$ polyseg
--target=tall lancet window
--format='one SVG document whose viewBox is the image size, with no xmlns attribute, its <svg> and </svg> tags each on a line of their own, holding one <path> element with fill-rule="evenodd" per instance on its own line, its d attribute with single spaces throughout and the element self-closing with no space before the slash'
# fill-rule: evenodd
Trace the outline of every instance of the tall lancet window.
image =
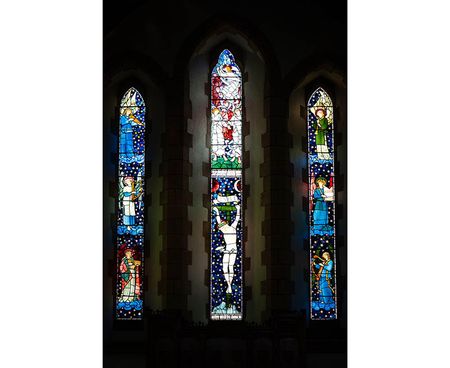
<svg viewBox="0 0 450 368">
<path fill-rule="evenodd" d="M 242 268 L 243 240 L 242 231 L 243 227 L 242 202 L 243 175 L 242 170 L 242 80 L 240 70 L 231 52 L 226 49 L 220 54 L 217 64 L 212 71 L 211 81 L 211 209 L 210 290 L 210 318 L 214 320 L 242 320 L 242 291 L 243 287 Z"/>
<path fill-rule="evenodd" d="M 119 136 L 118 189 L 117 236 L 117 276 L 116 299 L 116 319 L 141 319 L 143 315 L 143 281 L 144 233 L 144 193 L 145 161 L 145 106 L 142 96 L 133 86 L 124 95 L 121 101 L 120 108 Z"/>
<path fill-rule="evenodd" d="M 335 223 L 334 140 L 334 130 L 333 105 L 330 97 L 322 88 L 318 88 L 310 97 L 308 103 L 308 116 L 307 120 L 308 148 L 309 194 L 310 266 L 310 315 L 312 320 L 329 320 L 337 318 L 336 276 Z"/>
</svg>

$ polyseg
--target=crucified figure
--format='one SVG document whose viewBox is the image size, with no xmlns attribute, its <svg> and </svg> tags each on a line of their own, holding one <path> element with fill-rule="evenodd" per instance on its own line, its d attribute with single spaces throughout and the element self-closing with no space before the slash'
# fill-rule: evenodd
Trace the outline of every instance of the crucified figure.
<svg viewBox="0 0 450 368">
<path fill-rule="evenodd" d="M 237 211 L 235 219 L 233 223 L 230 226 L 227 221 L 221 219 L 219 211 L 217 207 L 213 207 L 219 230 L 222 232 L 225 243 L 225 246 L 221 246 L 216 248 L 218 250 L 223 252 L 223 271 L 225 279 L 227 283 L 227 288 L 226 293 L 230 295 L 232 294 L 232 287 L 231 287 L 234 275 L 234 265 L 236 260 L 237 252 L 237 227 L 240 220 L 240 205 L 235 205 Z"/>
</svg>

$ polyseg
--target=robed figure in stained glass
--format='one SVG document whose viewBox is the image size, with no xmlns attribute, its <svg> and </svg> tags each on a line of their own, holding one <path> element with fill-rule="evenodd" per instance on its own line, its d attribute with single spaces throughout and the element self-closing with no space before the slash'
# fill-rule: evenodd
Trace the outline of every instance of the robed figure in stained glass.
<svg viewBox="0 0 450 368">
<path fill-rule="evenodd" d="M 315 119 L 312 123 L 313 129 L 315 130 L 316 148 L 318 159 L 323 160 L 331 160 L 331 156 L 330 156 L 327 144 L 327 133 L 329 129 L 329 122 L 326 116 L 327 115 L 327 111 L 326 107 L 318 107 L 315 110 L 316 121 Z"/>
<path fill-rule="evenodd" d="M 119 198 L 120 202 L 120 206 L 123 212 L 123 224 L 130 228 L 132 226 L 136 224 L 136 202 L 142 194 L 141 187 L 141 182 L 139 179 L 136 184 L 136 180 L 132 177 L 124 177 L 123 180 L 123 184 L 120 188 Z"/>
<path fill-rule="evenodd" d="M 116 239 L 117 251 L 116 308 L 116 319 L 143 319 L 143 282 L 141 275 L 143 269 L 144 219 L 144 212 L 145 156 L 145 123 L 146 107 L 142 96 L 134 87 L 130 87 L 124 94 L 120 102 L 118 134 L 119 141 L 118 150 L 118 177 L 117 218 Z"/>
<path fill-rule="evenodd" d="M 314 203 L 313 218 L 313 232 L 322 234 L 325 233 L 333 233 L 333 227 L 329 225 L 329 221 L 328 208 L 327 201 L 332 201 L 334 198 L 332 190 L 326 187 L 327 180 L 322 177 L 318 177 L 316 180 L 317 187 L 314 191 L 313 196 Z"/>
<path fill-rule="evenodd" d="M 133 143 L 133 126 L 138 125 L 144 126 L 133 114 L 131 108 L 125 108 L 122 113 L 120 119 L 120 136 L 119 140 L 120 144 L 119 153 L 127 158 L 131 158 L 135 155 Z"/>
<path fill-rule="evenodd" d="M 134 259 L 132 253 L 132 249 L 125 249 L 125 255 L 122 259 L 119 267 L 121 279 L 121 295 L 118 302 L 133 302 L 139 300 L 140 290 L 140 282 L 139 271 L 140 261 Z"/>
<path fill-rule="evenodd" d="M 334 134 L 333 103 L 329 95 L 322 87 L 318 87 L 310 96 L 307 103 L 308 107 L 307 122 L 309 194 L 310 203 L 309 210 L 309 230 L 311 264 L 310 281 L 311 292 L 310 315 L 312 320 L 329 320 L 337 318 L 335 284 L 336 286 L 336 266 L 330 255 L 335 253 L 335 190 L 334 175 L 335 171 L 334 162 Z"/>
<path fill-rule="evenodd" d="M 318 310 L 322 309 L 327 311 L 335 307 L 334 294 L 334 290 L 332 286 L 333 274 L 333 262 L 331 259 L 329 251 L 322 254 L 322 258 L 316 255 L 313 256 L 311 267 L 313 271 L 315 279 L 318 285 L 319 300 L 312 301 L 312 309 Z M 314 263 L 318 261 L 320 263 Z"/>
</svg>

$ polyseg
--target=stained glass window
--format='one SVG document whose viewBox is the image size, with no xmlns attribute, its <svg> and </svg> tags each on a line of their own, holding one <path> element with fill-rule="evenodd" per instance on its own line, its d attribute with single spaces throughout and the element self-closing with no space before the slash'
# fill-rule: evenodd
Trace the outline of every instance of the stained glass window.
<svg viewBox="0 0 450 368">
<path fill-rule="evenodd" d="M 337 318 L 336 276 L 335 223 L 334 141 L 334 130 L 333 107 L 331 99 L 324 89 L 318 88 L 311 96 L 308 102 L 307 131 L 308 137 L 309 204 L 310 273 L 310 315 L 312 320 L 328 320 Z"/>
<path fill-rule="evenodd" d="M 116 299 L 116 319 L 141 319 L 143 315 L 143 285 L 142 280 L 143 276 L 144 238 L 144 199 L 145 155 L 145 105 L 142 97 L 138 91 L 132 87 L 123 96 L 120 106 L 119 139 L 118 186 L 117 243 L 117 276 Z"/>
<path fill-rule="evenodd" d="M 242 214 L 242 85 L 241 72 L 231 52 L 225 49 L 220 55 L 217 63 L 212 72 L 211 79 L 211 229 L 210 285 L 211 305 L 210 315 L 212 320 L 242 320 L 242 256 L 243 252 L 242 231 L 243 227 Z"/>
</svg>

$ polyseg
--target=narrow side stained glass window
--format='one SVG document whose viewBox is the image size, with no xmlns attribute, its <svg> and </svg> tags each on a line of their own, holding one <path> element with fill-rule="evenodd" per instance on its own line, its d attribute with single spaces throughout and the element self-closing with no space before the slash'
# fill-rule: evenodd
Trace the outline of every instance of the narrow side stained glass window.
<svg viewBox="0 0 450 368">
<path fill-rule="evenodd" d="M 145 141 L 145 115 L 146 109 L 142 95 L 132 86 L 123 96 L 120 106 L 119 139 L 118 186 L 117 241 L 117 273 L 116 296 L 116 319 L 143 319 L 143 291 L 144 227 Z"/>
<path fill-rule="evenodd" d="M 308 139 L 309 203 L 310 274 L 310 315 L 312 320 L 329 320 L 337 318 L 336 272 L 335 222 L 334 139 L 334 120 L 332 100 L 323 88 L 318 88 L 310 97 L 308 101 L 307 131 Z"/>
<path fill-rule="evenodd" d="M 242 272 L 243 239 L 242 234 L 243 225 L 242 208 L 242 84 L 241 73 L 232 53 L 226 48 L 220 55 L 211 75 L 211 155 L 210 159 L 211 175 L 211 228 L 210 271 L 210 318 L 214 320 L 242 320 L 243 281 Z"/>
</svg>

